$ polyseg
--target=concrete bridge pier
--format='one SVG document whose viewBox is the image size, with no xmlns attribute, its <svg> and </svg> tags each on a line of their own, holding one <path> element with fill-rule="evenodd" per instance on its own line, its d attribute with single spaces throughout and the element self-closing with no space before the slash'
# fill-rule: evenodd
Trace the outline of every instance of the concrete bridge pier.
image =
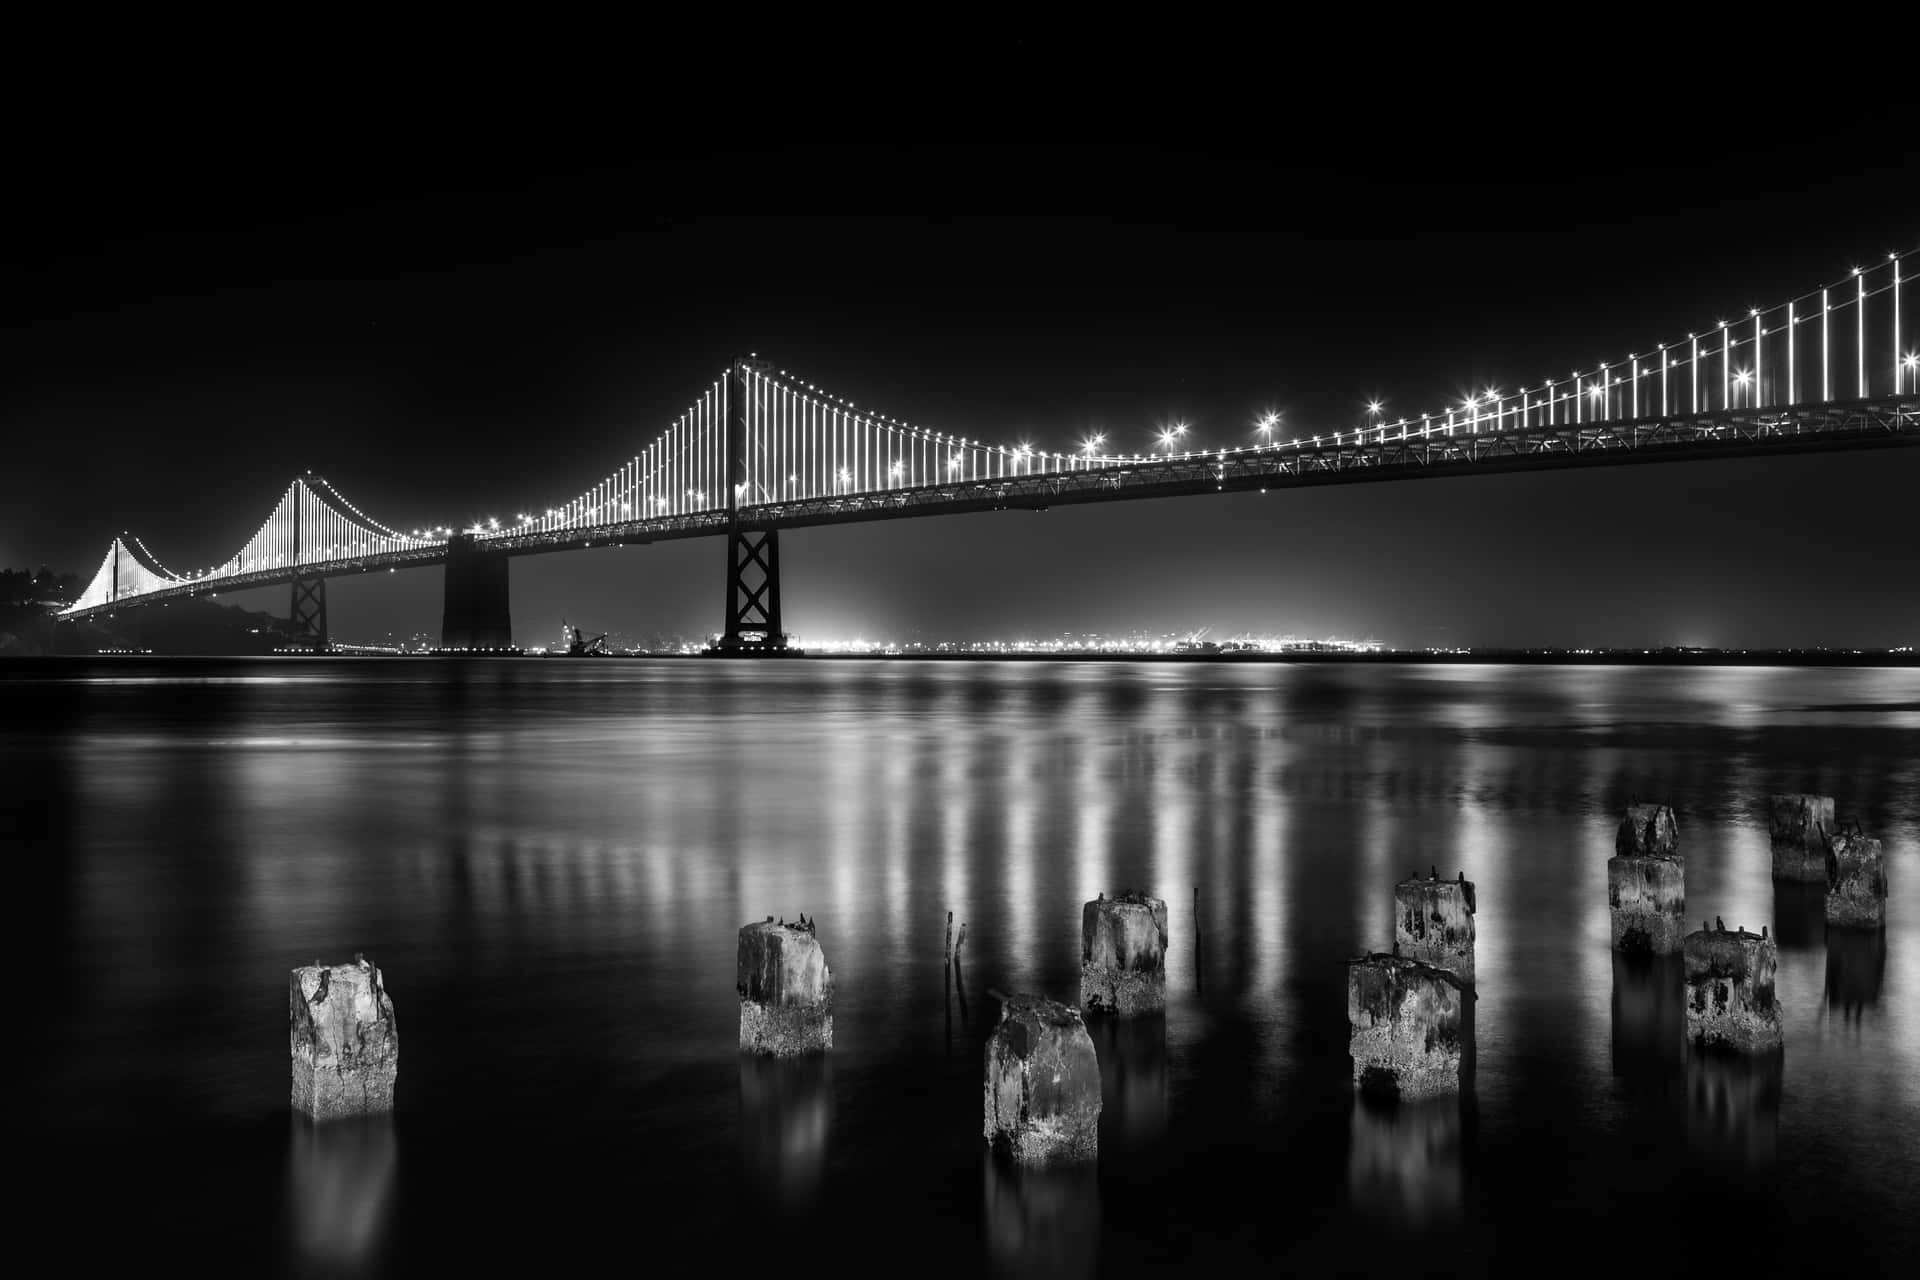
<svg viewBox="0 0 1920 1280">
<path fill-rule="evenodd" d="M 507 650 L 513 647 L 509 600 L 509 564 L 504 554 L 479 550 L 470 534 L 454 535 L 447 544 L 441 647 L 448 650 L 467 651 Z"/>
</svg>

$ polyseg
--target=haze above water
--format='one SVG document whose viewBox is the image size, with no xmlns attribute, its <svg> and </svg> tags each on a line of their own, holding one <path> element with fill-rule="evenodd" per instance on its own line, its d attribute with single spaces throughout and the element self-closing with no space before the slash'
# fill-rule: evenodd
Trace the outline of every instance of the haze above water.
<svg viewBox="0 0 1920 1280">
<path fill-rule="evenodd" d="M 17 1219 L 82 1269 L 188 1261 L 248 1272 L 420 1273 L 452 1266 L 729 1270 L 787 1263 L 843 1272 L 1145 1274 L 1194 1265 L 1521 1271 L 1580 1262 L 1653 1274 L 1713 1264 L 1885 1271 L 1920 1248 L 1920 786 L 1920 670 L 626 661 L 28 662 L 0 671 L 0 814 L 12 860 L 6 915 L 14 975 L 4 1117 Z M 981 1135 L 982 1045 L 998 1013 L 990 988 L 1078 999 L 1080 903 L 1134 886 L 1171 903 L 1168 1015 L 1095 1032 L 1106 1094 L 1097 1174 L 1017 1176 L 987 1162 Z M 1390 943 L 1393 881 L 1431 866 L 1479 883 L 1475 1069 L 1459 1101 L 1380 1109 L 1351 1098 L 1343 959 Z M 1609 952 L 1605 866 L 1620 813 L 1633 795 L 1677 808 L 1690 914 L 1777 933 L 1787 1049 L 1777 1068 L 1686 1056 L 1678 972 L 1620 965 Z M 292 966 L 361 951 L 384 967 L 402 1035 L 397 1110 L 390 1122 L 316 1129 L 287 1115 L 286 982 Z M 814 918 L 836 978 L 836 1047 L 826 1060 L 780 1065 L 738 1058 L 733 945 L 742 922 L 803 912 Z M 1820 790 L 1887 843 L 1891 896 L 1885 935 L 1827 933 L 1819 893 L 1770 883 L 1765 798 L 1771 790 Z M 940 956 L 947 909 L 969 928 L 957 984 Z"/>
</svg>

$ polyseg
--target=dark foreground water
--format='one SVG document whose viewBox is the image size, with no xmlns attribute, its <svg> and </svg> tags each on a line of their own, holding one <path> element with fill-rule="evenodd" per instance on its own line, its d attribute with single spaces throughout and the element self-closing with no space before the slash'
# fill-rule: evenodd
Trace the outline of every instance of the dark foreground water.
<svg viewBox="0 0 1920 1280">
<path fill-rule="evenodd" d="M 246 1274 L 751 1269 L 794 1264 L 826 1274 L 1183 1274 L 1184 1269 L 1696 1272 L 1704 1265 L 1904 1271 L 1920 1243 L 1920 671 L 1213 665 L 264 660 L 20 665 L 0 671 L 0 805 L 10 979 L 3 1111 L 11 1236 L 58 1247 L 66 1272 L 178 1264 Z M 1106 1091 L 1097 1174 L 1021 1178 L 984 1158 L 980 1078 L 998 987 L 1077 999 L 1080 903 L 1126 887 L 1152 888 L 1173 907 L 1167 1016 L 1095 1033 Z M 1392 882 L 1430 864 L 1479 882 L 1476 1070 L 1459 1101 L 1382 1110 L 1354 1101 L 1346 1052 L 1345 956 L 1390 942 Z M 1632 794 L 1674 803 L 1687 862 L 1689 913 L 1777 933 L 1787 1050 L 1773 1067 L 1688 1058 L 1677 973 L 1621 967 L 1609 953 L 1605 868 L 1620 811 Z M 384 967 L 403 1034 L 396 1114 L 386 1123 L 319 1128 L 289 1118 L 285 988 L 290 967 L 362 950 Z M 837 978 L 836 1046 L 827 1060 L 773 1065 L 736 1056 L 735 931 L 744 920 L 813 916 Z M 1769 790 L 1821 790 L 1888 843 L 1892 893 L 1885 935 L 1828 933 L 1819 895 L 1771 885 L 1764 803 Z M 958 982 L 941 962 L 946 910 L 969 926 Z"/>
</svg>

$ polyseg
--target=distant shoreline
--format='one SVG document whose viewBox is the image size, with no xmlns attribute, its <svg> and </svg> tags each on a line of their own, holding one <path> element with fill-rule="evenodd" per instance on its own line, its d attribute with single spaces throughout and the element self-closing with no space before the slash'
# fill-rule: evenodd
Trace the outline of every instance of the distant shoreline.
<svg viewBox="0 0 1920 1280">
<path fill-rule="evenodd" d="M 1546 651 L 1487 651 L 1464 653 L 1388 652 L 1374 653 L 1317 653 L 1311 652 L 1210 654 L 988 653 L 808 654 L 810 658 L 832 661 L 868 659 L 922 661 L 1044 661 L 1089 662 L 1260 663 L 1459 665 L 1596 665 L 1920 666 L 1920 652 L 1863 651 L 1859 652 L 1787 650 L 1783 651 L 1616 651 L 1585 653 Z"/>
<path fill-rule="evenodd" d="M 1255 664 L 1646 666 L 1920 667 L 1920 651 L 1749 650 L 1739 651 L 1675 650 L 1570 652 L 1546 650 L 1485 650 L 1466 653 L 1388 652 L 1372 653 L 1258 652 L 1208 653 L 983 653 L 979 652 L 805 653 L 788 661 L 841 662 L 935 662 Z M 677 653 L 609 653 L 590 658 L 532 654 L 465 657 L 424 654 L 364 654 L 184 655 L 116 653 L 112 654 L 0 657 L 0 671 L 20 674 L 33 667 L 112 663 L 277 662 L 392 660 L 421 661 L 549 661 L 587 666 L 600 661 L 699 660 L 706 655 Z"/>
</svg>

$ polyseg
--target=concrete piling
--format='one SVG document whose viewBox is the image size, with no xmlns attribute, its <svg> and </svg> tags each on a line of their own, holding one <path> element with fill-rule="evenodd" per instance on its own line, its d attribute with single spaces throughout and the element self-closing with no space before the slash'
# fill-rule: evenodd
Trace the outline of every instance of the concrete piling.
<svg viewBox="0 0 1920 1280">
<path fill-rule="evenodd" d="M 812 925 L 777 923 L 771 919 L 742 926 L 738 934 L 736 987 L 740 998 L 740 1051 L 782 1057 L 829 1050 L 833 1042 L 832 975 Z"/>
<path fill-rule="evenodd" d="M 1466 1037 L 1463 1004 L 1473 998 L 1469 987 L 1452 971 L 1401 955 L 1373 953 L 1348 960 L 1350 1047 L 1356 1085 L 1365 1093 L 1380 1097 L 1418 1098 L 1458 1092 Z"/>
<path fill-rule="evenodd" d="M 1887 884 L 1881 841 L 1865 836 L 1856 829 L 1837 834 L 1831 839 L 1827 867 L 1827 891 L 1825 901 L 1825 920 L 1828 925 L 1850 928 L 1884 928 Z"/>
<path fill-rule="evenodd" d="M 1672 955 L 1681 951 L 1685 933 L 1684 865 L 1677 847 L 1677 827 L 1670 805 L 1636 804 L 1630 806 L 1617 831 L 1615 856 L 1608 861 L 1608 888 L 1614 949 L 1631 954 Z"/>
<path fill-rule="evenodd" d="M 1165 1006 L 1165 963 L 1168 935 L 1168 913 L 1165 901 L 1141 893 L 1128 892 L 1110 900 L 1103 895 L 1084 904 L 1082 919 L 1083 951 L 1081 1006 L 1088 1015 L 1100 1013 L 1128 1016 L 1162 1011 Z"/>
<path fill-rule="evenodd" d="M 1466 984 L 1474 984 L 1475 886 L 1461 874 L 1451 881 L 1434 875 L 1423 878 L 1416 875 L 1395 885 L 1395 941 L 1399 954 L 1448 970 Z"/>
<path fill-rule="evenodd" d="M 1775 794 L 1770 797 L 1770 832 L 1773 879 L 1799 882 L 1824 882 L 1827 877 L 1827 857 L 1834 827 L 1834 802 L 1831 797 L 1807 794 Z"/>
<path fill-rule="evenodd" d="M 292 969 L 289 986 L 289 1026 L 291 1061 L 291 1107 L 317 1121 L 391 1112 L 397 1070 L 398 1042 L 395 1012 L 378 967 L 357 954 L 353 962 L 330 966 L 319 963 Z"/>
<path fill-rule="evenodd" d="M 1759 1053 L 1778 1049 L 1782 1043 L 1781 1015 L 1775 989 L 1777 952 L 1772 938 L 1738 929 L 1703 929 L 1688 935 L 1684 941 L 1688 1040 L 1698 1048 L 1720 1047 L 1746 1053 Z"/>
<path fill-rule="evenodd" d="M 1023 1166 L 1096 1160 L 1102 1097 L 1100 1068 L 1093 1043 L 1078 1009 L 1038 996 L 1018 994 L 1002 997 L 1001 1020 L 988 1042 L 985 1056 L 984 1135 L 994 1151 Z"/>
</svg>

